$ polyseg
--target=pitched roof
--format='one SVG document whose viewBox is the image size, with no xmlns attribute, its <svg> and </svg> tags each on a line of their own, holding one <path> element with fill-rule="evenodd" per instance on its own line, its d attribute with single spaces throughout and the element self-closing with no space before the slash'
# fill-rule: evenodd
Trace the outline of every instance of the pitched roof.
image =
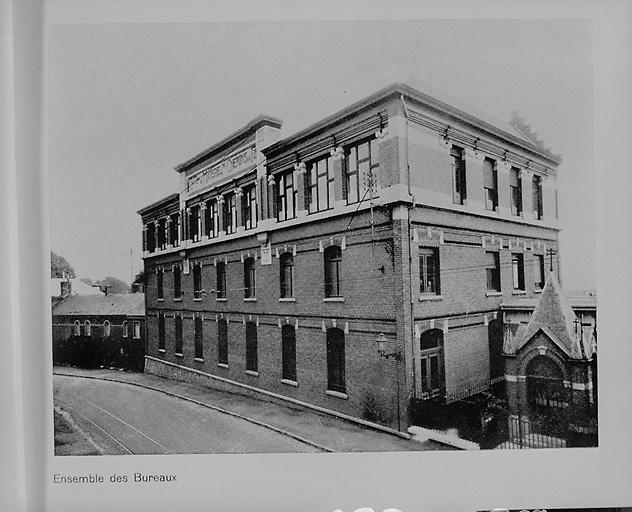
<svg viewBox="0 0 632 512">
<path fill-rule="evenodd" d="M 595 349 L 593 336 L 583 336 L 576 329 L 577 318 L 569 302 L 564 296 L 553 272 L 550 272 L 548 276 L 540 298 L 535 307 L 528 324 L 523 328 L 518 330 L 513 338 L 512 343 L 506 347 L 515 353 L 530 341 L 538 332 L 542 331 L 565 352 L 568 357 L 575 359 L 586 359 L 591 357 Z"/>
<path fill-rule="evenodd" d="M 53 307 L 53 315 L 118 315 L 141 316 L 145 315 L 145 307 L 144 294 L 140 293 L 132 293 L 128 294 L 90 295 L 72 295 L 63 299 Z"/>
<path fill-rule="evenodd" d="M 100 288 L 89 285 L 85 283 L 78 278 L 73 278 L 69 279 L 63 278 L 51 278 L 51 296 L 56 297 L 61 296 L 61 282 L 69 281 L 71 284 L 71 295 L 104 295 Z"/>
</svg>

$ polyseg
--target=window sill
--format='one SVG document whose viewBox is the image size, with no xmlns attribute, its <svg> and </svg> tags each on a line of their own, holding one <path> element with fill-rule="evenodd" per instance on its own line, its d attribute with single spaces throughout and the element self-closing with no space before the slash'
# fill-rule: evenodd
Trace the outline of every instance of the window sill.
<svg viewBox="0 0 632 512">
<path fill-rule="evenodd" d="M 295 387 L 298 387 L 298 385 L 297 381 L 292 380 L 288 379 L 281 379 L 281 383 L 284 384 Z"/>
<path fill-rule="evenodd" d="M 164 302 L 165 299 L 163 298 L 158 298 L 157 301 L 160 302 Z"/>
<path fill-rule="evenodd" d="M 259 372 L 257 371 L 249 370 L 245 370 L 245 373 L 249 375 L 258 377 L 259 376 Z"/>
<path fill-rule="evenodd" d="M 512 295 L 526 295 L 526 291 L 524 290 L 514 290 L 513 292 L 512 290 Z"/>
<path fill-rule="evenodd" d="M 196 357 L 195 356 L 194 361 L 202 363 L 204 362 L 204 359 L 202 358 Z"/>
<path fill-rule="evenodd" d="M 164 349 L 158 349 L 158 353 L 163 354 L 167 353 L 166 352 L 166 350 Z"/>
<path fill-rule="evenodd" d="M 292 298 L 279 298 L 279 302 L 296 302 L 296 298 L 290 297 Z"/>
<path fill-rule="evenodd" d="M 216 298 L 216 302 L 227 302 L 227 298 Z"/>
<path fill-rule="evenodd" d="M 174 354 L 176 357 L 183 358 L 183 354 L 181 353 L 177 353 L 177 352 Z"/>
<path fill-rule="evenodd" d="M 176 302 L 182 302 L 182 298 L 174 298 L 173 301 Z"/>
<path fill-rule="evenodd" d="M 220 368 L 229 369 L 228 364 L 220 363 L 219 363 L 216 365 Z"/>
<path fill-rule="evenodd" d="M 244 298 L 243 301 L 246 302 L 257 302 L 257 298 L 253 297 L 249 297 L 251 298 Z"/>
<path fill-rule="evenodd" d="M 204 300 L 201 297 L 199 298 L 194 298 L 193 301 L 196 302 L 201 302 Z"/>
<path fill-rule="evenodd" d="M 348 395 L 345 393 L 335 391 L 331 390 L 326 390 L 326 394 L 330 396 L 347 400 L 348 399 Z"/>
<path fill-rule="evenodd" d="M 498 296 L 502 296 L 503 294 L 502 292 L 496 291 L 490 291 L 486 292 L 486 294 L 487 297 Z"/>
<path fill-rule="evenodd" d="M 326 297 L 328 298 L 323 298 L 323 302 L 345 302 L 345 301 L 344 297 Z"/>
<path fill-rule="evenodd" d="M 538 294 L 541 293 L 542 293 L 543 289 L 541 288 L 536 288 L 535 290 L 534 288 L 534 293 Z"/>
<path fill-rule="evenodd" d="M 442 301 L 443 297 L 440 295 L 431 295 L 429 294 L 427 295 L 421 294 L 418 299 L 420 302 L 433 301 Z"/>
</svg>

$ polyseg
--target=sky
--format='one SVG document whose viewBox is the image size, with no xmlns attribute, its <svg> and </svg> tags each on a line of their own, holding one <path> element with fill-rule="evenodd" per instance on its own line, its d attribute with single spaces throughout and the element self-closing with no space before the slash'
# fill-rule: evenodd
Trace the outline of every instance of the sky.
<svg viewBox="0 0 632 512">
<path fill-rule="evenodd" d="M 283 119 L 285 137 L 394 82 L 423 83 L 506 122 L 516 110 L 553 152 L 563 156 L 558 177 L 562 279 L 566 290 L 595 288 L 595 199 L 594 195 L 592 27 L 590 21 L 554 20 L 408 20 L 404 21 L 346 21 L 326 22 L 87 24 L 50 26 L 48 37 L 48 96 L 51 248 L 72 263 L 79 277 L 98 279 L 112 275 L 128 282 L 141 268 L 141 222 L 136 210 L 180 189 L 175 167 L 262 113 Z"/>
</svg>

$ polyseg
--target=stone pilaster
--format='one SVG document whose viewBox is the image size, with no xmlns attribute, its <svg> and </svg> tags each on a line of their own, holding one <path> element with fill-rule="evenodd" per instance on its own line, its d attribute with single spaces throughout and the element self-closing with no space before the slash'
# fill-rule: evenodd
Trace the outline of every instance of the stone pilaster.
<svg viewBox="0 0 632 512">
<path fill-rule="evenodd" d="M 497 161 L 496 167 L 497 171 L 497 182 L 498 210 L 501 216 L 509 216 L 511 212 L 510 185 L 510 165 L 505 161 Z"/>
<path fill-rule="evenodd" d="M 224 227 L 224 195 L 217 195 L 217 203 L 218 225 L 218 236 L 222 236 L 226 234 Z"/>
<path fill-rule="evenodd" d="M 207 205 L 205 201 L 200 204 L 199 209 L 200 221 L 199 225 L 200 227 L 199 240 L 207 240 L 208 238 L 206 228 L 206 215 Z"/>
<path fill-rule="evenodd" d="M 304 162 L 301 162 L 295 165 L 293 180 L 297 191 L 296 202 L 297 200 L 296 208 L 298 218 L 306 216 L 308 212 L 306 192 L 306 166 Z"/>
<path fill-rule="evenodd" d="M 154 223 L 154 239 L 155 251 L 159 251 L 161 249 L 159 243 L 160 222 L 157 219 Z"/>
<path fill-rule="evenodd" d="M 167 216 L 165 220 L 165 235 L 166 245 L 169 249 L 170 248 L 172 247 L 171 234 L 171 216 Z"/>
<path fill-rule="evenodd" d="M 337 147 L 331 150 L 334 183 L 334 208 L 340 208 L 346 206 L 345 193 L 344 194 L 345 185 L 344 181 L 345 179 L 343 170 L 344 160 L 344 152 L 342 147 Z"/>
<path fill-rule="evenodd" d="M 142 246 L 143 254 L 147 254 L 148 252 L 148 237 L 147 232 L 148 234 L 148 228 L 147 224 L 144 224 L 143 227 L 142 242 Z"/>
<path fill-rule="evenodd" d="M 524 220 L 533 220 L 533 187 L 532 185 L 533 173 L 529 168 L 521 170 L 522 200 L 522 216 Z"/>
<path fill-rule="evenodd" d="M 277 198 L 275 192 L 276 183 L 273 175 L 268 175 L 267 179 L 268 201 L 268 218 L 272 219 L 276 219 L 277 204 L 276 206 Z"/>
<path fill-rule="evenodd" d="M 244 207 L 243 203 L 244 199 L 243 191 L 242 187 L 236 187 L 234 190 L 235 199 L 236 219 L 236 225 L 235 232 L 237 233 L 245 231 L 244 220 Z"/>
</svg>

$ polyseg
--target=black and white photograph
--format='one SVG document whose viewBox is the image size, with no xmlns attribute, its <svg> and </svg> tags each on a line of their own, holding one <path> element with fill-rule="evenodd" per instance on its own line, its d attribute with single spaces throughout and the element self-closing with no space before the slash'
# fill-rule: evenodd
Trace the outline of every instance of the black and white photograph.
<svg viewBox="0 0 632 512">
<path fill-rule="evenodd" d="M 624 309 L 632 296 L 625 256 L 630 250 L 627 155 L 622 139 L 628 131 L 630 67 L 623 64 L 625 6 L 614 0 L 601 13 L 593 4 L 501 7 L 482 1 L 455 8 L 373 3 L 322 7 L 187 2 L 179 9 L 162 0 L 82 7 L 74 0 L 51 0 L 41 12 L 39 37 L 16 48 L 10 71 L 27 81 L 14 80 L 16 154 L 3 207 L 15 245 L 7 246 L 10 297 L 11 352 L 6 354 L 14 396 L 17 473 L 24 471 L 24 499 L 56 511 L 93 503 L 97 510 L 198 508 L 338 511 L 489 510 L 496 512 L 624 512 L 632 468 L 629 433 L 632 415 Z M 38 119 L 30 125 L 19 117 L 39 89 Z M 11 16 L 35 27 L 39 19 L 14 6 Z M 33 61 L 17 57 L 29 47 L 43 53 Z"/>
</svg>

